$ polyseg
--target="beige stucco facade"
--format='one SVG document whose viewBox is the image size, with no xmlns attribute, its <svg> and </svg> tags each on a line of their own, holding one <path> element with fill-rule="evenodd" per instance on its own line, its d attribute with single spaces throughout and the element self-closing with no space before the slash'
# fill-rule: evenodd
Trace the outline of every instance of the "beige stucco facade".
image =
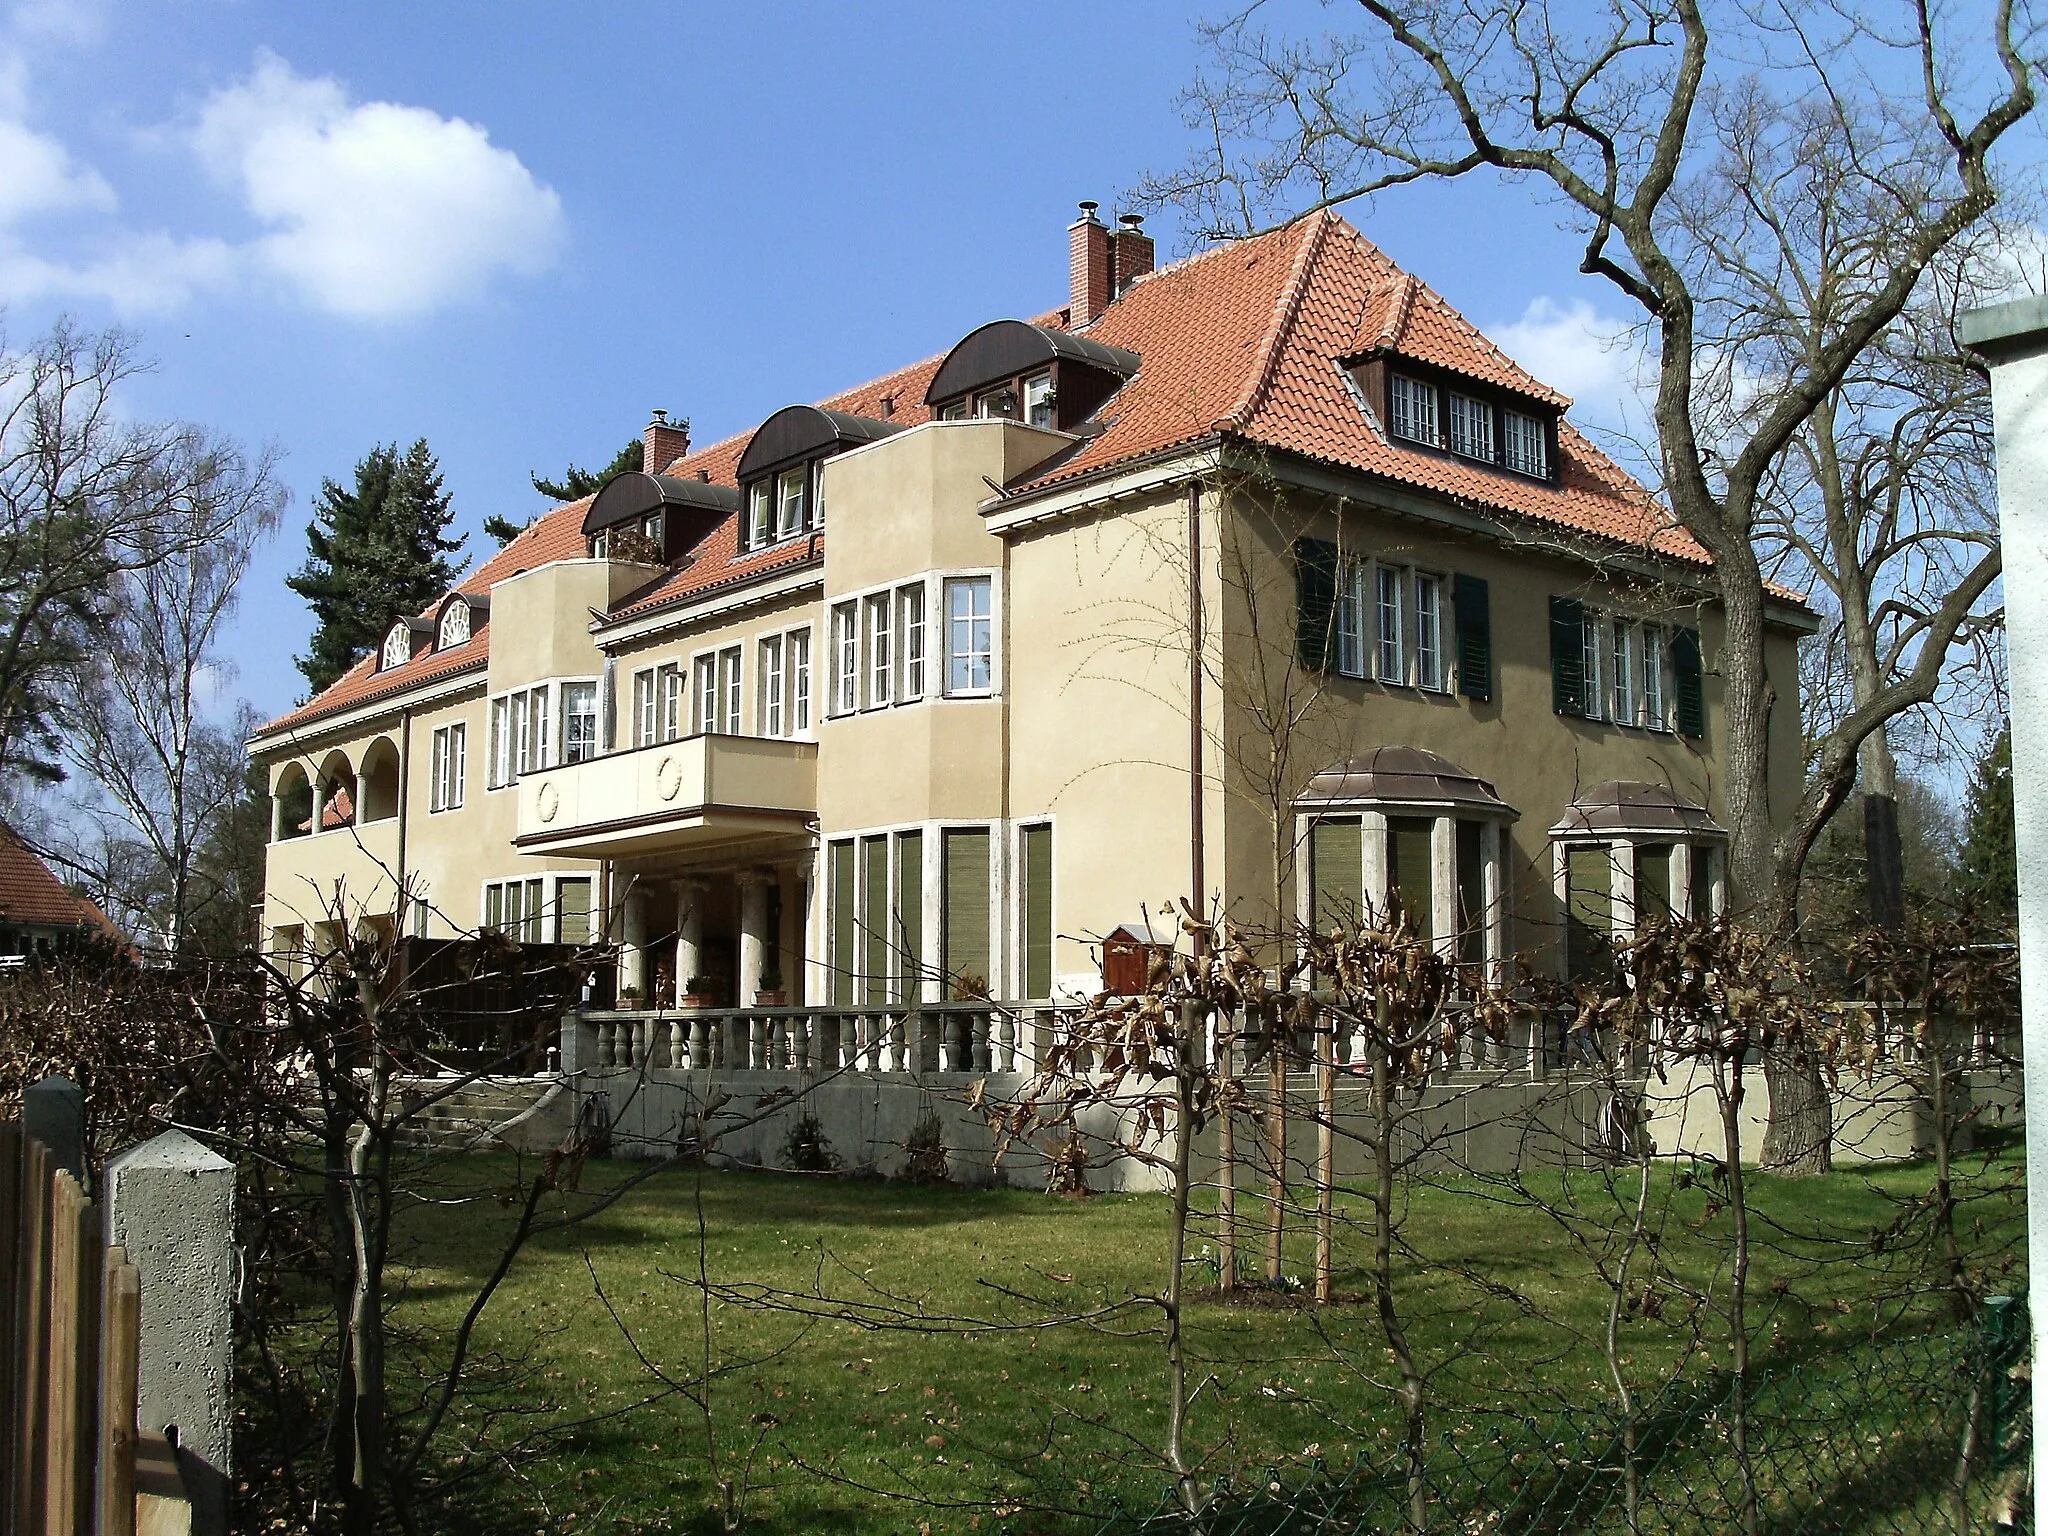
<svg viewBox="0 0 2048 1536">
<path fill-rule="evenodd" d="M 434 938 L 513 921 L 501 890 L 518 882 L 517 930 L 530 939 L 622 943 L 621 985 L 671 998 L 691 978 L 740 1006 L 779 977 L 791 1001 L 898 1001 L 949 996 L 964 972 L 999 997 L 1067 996 L 1100 985 L 1100 938 L 1191 895 L 1191 801 L 1201 795 L 1205 895 L 1257 930 L 1293 921 L 1304 898 L 1308 781 L 1332 765 L 1389 745 L 1424 747 L 1492 785 L 1506 810 L 1484 844 L 1499 894 L 1498 950 L 1557 966 L 1564 914 L 1551 828 L 1588 786 L 1611 780 L 1654 782 L 1719 815 L 1718 619 L 1693 570 L 1577 553 L 1559 538 L 1524 545 L 1427 506 L 1264 466 L 1249 471 L 1206 447 L 1130 476 L 1019 505 L 996 492 L 1074 440 L 1013 421 L 920 424 L 824 462 L 825 553 L 669 608 L 599 623 L 651 577 L 649 567 L 578 558 L 519 573 L 490 590 L 488 663 L 255 743 L 283 809 L 270 857 L 264 921 L 276 947 L 314 942 L 318 925 L 381 918 Z M 1346 559 L 1443 581 L 1429 685 L 1367 681 L 1303 663 L 1297 630 L 1297 540 L 1335 544 Z M 1665 634 L 1696 629 L 1705 656 L 1700 735 L 1560 715 L 1553 699 L 1553 597 Z M 1785 682 L 1770 745 L 1774 814 L 1789 810 L 1801 769 L 1795 655 L 1801 616 L 1788 605 L 1772 633 L 1771 673 Z M 1491 697 L 1477 700 L 1458 686 L 1448 585 L 1462 575 L 1490 592 Z M 510 727 L 498 701 L 530 696 L 548 724 L 523 772 L 497 741 Z M 301 799 L 300 779 L 349 786 L 353 815 L 330 827 Z M 461 731 L 460 780 L 437 770 L 437 747 Z M 1205 640 L 1191 668 L 1192 577 Z"/>
</svg>

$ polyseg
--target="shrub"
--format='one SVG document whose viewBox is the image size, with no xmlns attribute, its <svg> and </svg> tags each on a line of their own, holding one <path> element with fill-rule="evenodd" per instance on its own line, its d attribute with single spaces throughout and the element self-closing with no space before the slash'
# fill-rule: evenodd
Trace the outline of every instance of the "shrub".
<svg viewBox="0 0 2048 1536">
<path fill-rule="evenodd" d="M 942 1123 L 935 1111 L 927 1109 L 913 1127 L 905 1143 L 907 1157 L 902 1176 L 906 1181 L 924 1185 L 951 1183 L 947 1150 L 944 1144 Z"/>
<path fill-rule="evenodd" d="M 794 1171 L 813 1173 L 837 1172 L 841 1166 L 841 1160 L 832 1147 L 821 1121 L 814 1112 L 806 1111 L 792 1125 L 784 1141 L 783 1155 L 786 1165 Z"/>
</svg>

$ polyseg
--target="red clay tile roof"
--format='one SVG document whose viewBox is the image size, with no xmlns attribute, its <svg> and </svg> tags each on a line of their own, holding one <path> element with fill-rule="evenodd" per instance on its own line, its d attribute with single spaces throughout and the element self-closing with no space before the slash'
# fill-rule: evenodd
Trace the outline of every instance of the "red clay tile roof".
<svg viewBox="0 0 2048 1536">
<path fill-rule="evenodd" d="M 1140 371 L 1098 412 L 1098 432 L 1044 471 L 1008 488 L 1014 494 L 1042 490 L 1221 433 L 1480 507 L 1706 565 L 1707 553 L 1646 490 L 1567 422 L 1560 425 L 1558 483 L 1550 485 L 1391 442 L 1359 403 L 1339 363 L 1376 350 L 1405 356 L 1564 408 L 1570 400 L 1525 372 L 1436 294 L 1333 213 L 1323 212 L 1259 237 L 1216 248 L 1139 278 L 1086 332 L 1091 338 L 1139 353 Z M 639 617 L 760 576 L 822 561 L 822 534 L 743 556 L 737 550 L 737 516 L 709 532 L 684 562 L 616 607 L 614 621 Z M 313 700 L 262 729 L 279 731 L 486 664 L 486 627 L 445 655 L 428 649 L 404 666 L 379 674 L 368 658 Z M 478 593 L 523 569 L 584 554 L 581 518 L 587 499 L 549 511 L 461 583 L 459 591 Z M 914 425 L 930 420 L 923 394 L 944 357 L 938 355 L 817 403 L 827 408 Z M 733 485 L 750 432 L 696 450 L 663 468 L 670 474 Z M 1065 312 L 1055 310 L 1032 323 L 1064 326 Z"/>
<path fill-rule="evenodd" d="M 113 926 L 93 902 L 70 891 L 6 823 L 0 821 L 0 923 L 67 928 L 95 928 L 114 936 Z"/>
</svg>

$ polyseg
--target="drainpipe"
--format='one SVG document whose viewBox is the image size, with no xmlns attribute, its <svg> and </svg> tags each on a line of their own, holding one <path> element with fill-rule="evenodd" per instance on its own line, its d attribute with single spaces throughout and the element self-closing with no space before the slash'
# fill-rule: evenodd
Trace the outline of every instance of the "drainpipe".
<svg viewBox="0 0 2048 1536">
<path fill-rule="evenodd" d="M 2037 296 L 1966 313 L 1958 325 L 1959 340 L 1990 364 L 2003 559 L 2019 896 L 2022 1057 L 2026 1137 L 2029 1269 L 2035 1275 L 2048 1274 L 2048 298 Z M 2035 1529 L 2048 1528 L 2048 1462 L 2039 1435 L 2033 1440 Z M 2035 1369 L 2031 1384 L 2036 1422 L 2048 1413 L 2048 1371 Z M 2033 1308 L 2033 1358 L 2042 1359 L 2044 1307 Z"/>
<path fill-rule="evenodd" d="M 402 930 L 409 916 L 404 910 L 406 890 L 406 860 L 410 783 L 412 710 L 408 707 L 402 714 L 400 775 L 397 810 L 397 877 L 399 898 L 394 910 Z M 407 935 L 402 931 L 394 935 L 394 939 L 402 939 Z"/>
<path fill-rule="evenodd" d="M 1190 480 L 1187 490 L 1187 538 L 1190 573 L 1188 622 L 1189 636 L 1190 742 L 1189 759 L 1191 898 L 1199 915 L 1206 915 L 1204 750 L 1203 697 L 1204 615 L 1202 591 L 1201 492 L 1199 480 Z"/>
</svg>

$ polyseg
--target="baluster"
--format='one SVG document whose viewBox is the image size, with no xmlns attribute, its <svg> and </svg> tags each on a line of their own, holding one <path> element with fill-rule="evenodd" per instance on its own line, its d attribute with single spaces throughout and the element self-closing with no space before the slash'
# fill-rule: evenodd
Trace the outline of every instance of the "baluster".
<svg viewBox="0 0 2048 1536">
<path fill-rule="evenodd" d="M 948 1010 L 937 1015 L 937 1041 L 935 1070 L 942 1074 L 953 1070 L 954 1056 L 954 1028 L 956 1015 Z"/>
<path fill-rule="evenodd" d="M 1016 1043 L 1020 1027 L 1020 1016 L 1012 1011 L 1004 1011 L 997 1020 L 997 1050 L 994 1058 L 996 1070 L 1011 1072 L 1016 1071 L 1017 1053 Z"/>
<path fill-rule="evenodd" d="M 597 1023 L 597 1057 L 599 1068 L 609 1068 L 614 1065 L 616 1021 L 609 1019 L 600 1019 Z"/>
<path fill-rule="evenodd" d="M 702 1019 L 693 1017 L 686 1022 L 689 1032 L 688 1053 L 689 1064 L 693 1069 L 702 1070 L 709 1067 L 709 1043 L 706 1027 Z"/>
<path fill-rule="evenodd" d="M 756 1016 L 742 1019 L 741 1027 L 748 1032 L 750 1043 L 748 1063 L 751 1070 L 766 1070 L 769 1065 L 768 1058 L 767 1020 Z"/>
<path fill-rule="evenodd" d="M 974 1030 L 973 1052 L 974 1070 L 980 1073 L 986 1073 L 993 1069 L 995 1039 L 997 1030 L 997 1016 L 992 1013 L 972 1015 L 971 1024 Z"/>
</svg>

